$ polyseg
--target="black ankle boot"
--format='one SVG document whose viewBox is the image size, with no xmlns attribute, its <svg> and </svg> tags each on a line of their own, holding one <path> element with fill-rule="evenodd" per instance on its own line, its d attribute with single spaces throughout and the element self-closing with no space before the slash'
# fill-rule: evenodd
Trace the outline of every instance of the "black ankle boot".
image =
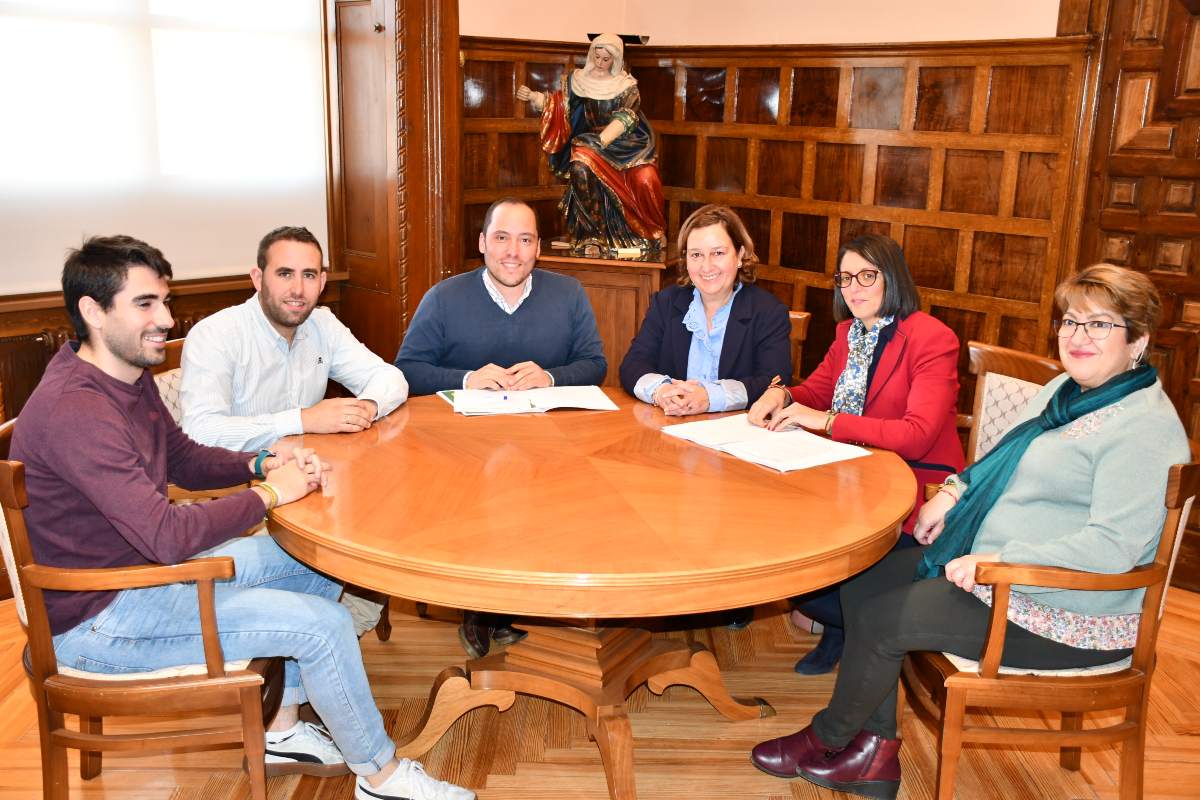
<svg viewBox="0 0 1200 800">
<path fill-rule="evenodd" d="M 840 627 L 826 626 L 816 647 L 796 663 L 794 667 L 795 672 L 805 675 L 816 675 L 825 674 L 833 670 L 840 660 L 843 651 L 844 641 L 844 629 Z"/>
</svg>

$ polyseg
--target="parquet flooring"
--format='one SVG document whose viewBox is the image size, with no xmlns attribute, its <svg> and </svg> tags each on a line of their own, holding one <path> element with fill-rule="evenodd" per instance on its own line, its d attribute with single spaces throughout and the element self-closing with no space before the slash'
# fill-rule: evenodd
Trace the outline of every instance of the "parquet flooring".
<svg viewBox="0 0 1200 800">
<path fill-rule="evenodd" d="M 664 635 L 695 638 L 714 649 L 733 695 L 766 697 L 778 711 L 777 717 L 742 723 L 727 723 L 692 690 L 676 687 L 657 698 L 642 687 L 630 699 L 639 795 L 644 800 L 774 800 L 848 797 L 799 782 L 786 782 L 759 773 L 748 764 L 747 751 L 757 741 L 802 727 L 829 695 L 833 677 L 801 678 L 792 673 L 792 663 L 813 644 L 814 637 L 794 633 L 780 607 L 759 609 L 755 622 L 745 631 L 733 632 L 720 628 L 675 631 Z M 580 717 L 562 706 L 521 697 L 507 713 L 481 708 L 462 718 L 423 760 L 431 773 L 475 788 L 481 800 L 604 800 L 608 797 L 597 748 L 587 737 Z M 1177 800 L 1200 797 L 1200 614 L 1200 595 L 1173 590 L 1162 629 L 1146 752 L 1146 800 Z M 433 677 L 445 666 L 461 662 L 453 611 L 433 609 L 433 619 L 418 619 L 408 605 L 398 601 L 392 615 L 394 629 L 391 641 L 383 644 L 369 633 L 362 645 L 369 674 L 387 724 L 397 737 L 417 724 Z M 1055 753 L 974 747 L 964 753 L 958 777 L 958 798 L 1022 798 L 1054 800 L 1115 800 L 1116 749 L 1087 751 L 1079 774 L 1060 769 Z M 236 800 L 250 796 L 237 751 L 106 757 L 102 776 L 86 783 L 79 780 L 76 757 L 71 755 L 72 798 Z M 10 601 L 0 607 L 0 800 L 29 800 L 40 796 L 40 769 L 35 714 L 19 663 L 23 638 Z M 930 799 L 935 763 L 933 733 L 909 711 L 904 724 L 902 800 Z M 352 780 L 288 777 L 268 782 L 271 800 L 342 800 L 353 797 Z M 1031 719 L 1030 725 L 1057 721 Z"/>
</svg>

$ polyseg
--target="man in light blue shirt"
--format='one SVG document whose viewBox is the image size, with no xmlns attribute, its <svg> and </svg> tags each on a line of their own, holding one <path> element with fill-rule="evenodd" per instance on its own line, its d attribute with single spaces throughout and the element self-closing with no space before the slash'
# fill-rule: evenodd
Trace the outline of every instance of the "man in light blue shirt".
<svg viewBox="0 0 1200 800">
<path fill-rule="evenodd" d="M 193 439 L 204 444 L 242 450 L 262 449 L 282 437 L 295 434 L 361 431 L 405 401 L 409 388 L 402 372 L 370 351 L 327 308 L 315 306 L 327 279 L 319 243 L 306 228 L 280 228 L 268 234 L 259 245 L 257 264 L 249 273 L 257 293 L 243 304 L 222 310 L 197 323 L 187 336 L 182 358 L 181 404 L 183 430 Z M 324 399 L 330 377 L 357 397 Z"/>
<path fill-rule="evenodd" d="M 249 274 L 257 293 L 240 305 L 221 310 L 196 324 L 187 336 L 183 352 L 180 394 L 183 432 L 199 443 L 242 451 L 264 449 L 282 437 L 295 434 L 353 432 L 365 429 L 407 400 L 408 385 L 402 372 L 370 351 L 327 308 L 315 306 L 326 281 L 321 245 L 305 227 L 282 227 L 268 233 L 259 243 L 257 262 Z M 358 635 L 377 625 L 384 604 L 359 596 L 367 590 L 355 589 L 341 599 L 353 616 Z M 323 399 L 330 377 L 357 397 Z"/>
</svg>

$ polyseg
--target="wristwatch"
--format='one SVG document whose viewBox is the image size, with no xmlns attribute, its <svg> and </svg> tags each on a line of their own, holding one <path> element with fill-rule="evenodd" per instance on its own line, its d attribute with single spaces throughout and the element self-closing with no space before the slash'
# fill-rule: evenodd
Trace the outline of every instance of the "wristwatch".
<svg viewBox="0 0 1200 800">
<path fill-rule="evenodd" d="M 266 459 L 277 456 L 275 453 L 267 449 L 261 449 L 254 461 L 254 475 L 259 479 L 265 479 L 265 474 L 263 470 L 263 464 Z"/>
</svg>

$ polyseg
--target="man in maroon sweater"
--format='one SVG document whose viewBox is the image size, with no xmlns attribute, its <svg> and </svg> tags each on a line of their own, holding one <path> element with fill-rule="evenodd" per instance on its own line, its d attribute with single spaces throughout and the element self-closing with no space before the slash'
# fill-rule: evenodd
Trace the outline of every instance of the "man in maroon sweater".
<svg viewBox="0 0 1200 800">
<path fill-rule="evenodd" d="M 371 800 L 397 797 L 466 800 L 474 793 L 427 777 L 419 763 L 397 758 L 371 694 L 349 614 L 337 601 L 341 586 L 292 559 L 268 537 L 238 537 L 275 505 L 298 500 L 322 484 L 323 467 L 313 451 L 298 448 L 286 458 L 206 447 L 191 441 L 173 422 L 146 367 L 161 363 L 172 318 L 167 306 L 170 265 L 156 248 L 126 236 L 94 237 L 69 256 L 63 270 L 63 297 L 80 342 L 63 345 L 19 416 L 10 456 L 25 463 L 29 504 L 25 516 L 36 561 L 57 567 L 107 567 L 179 562 L 201 555 L 229 555 L 235 559 L 236 577 L 216 588 L 216 610 L 223 652 L 231 660 L 270 655 L 286 656 L 284 705 L 267 732 L 267 775 L 299 772 L 321 776 L 357 772 L 356 797 Z M 114 592 L 46 592 L 46 604 L 59 662 L 93 672 L 132 673 L 204 661 L 194 586 L 184 584 Z M 168 481 L 196 490 L 244 483 L 251 474 L 266 478 L 263 483 L 227 498 L 179 507 L 166 500 Z M 307 699 L 329 728 L 298 721 L 298 705 Z"/>
</svg>

